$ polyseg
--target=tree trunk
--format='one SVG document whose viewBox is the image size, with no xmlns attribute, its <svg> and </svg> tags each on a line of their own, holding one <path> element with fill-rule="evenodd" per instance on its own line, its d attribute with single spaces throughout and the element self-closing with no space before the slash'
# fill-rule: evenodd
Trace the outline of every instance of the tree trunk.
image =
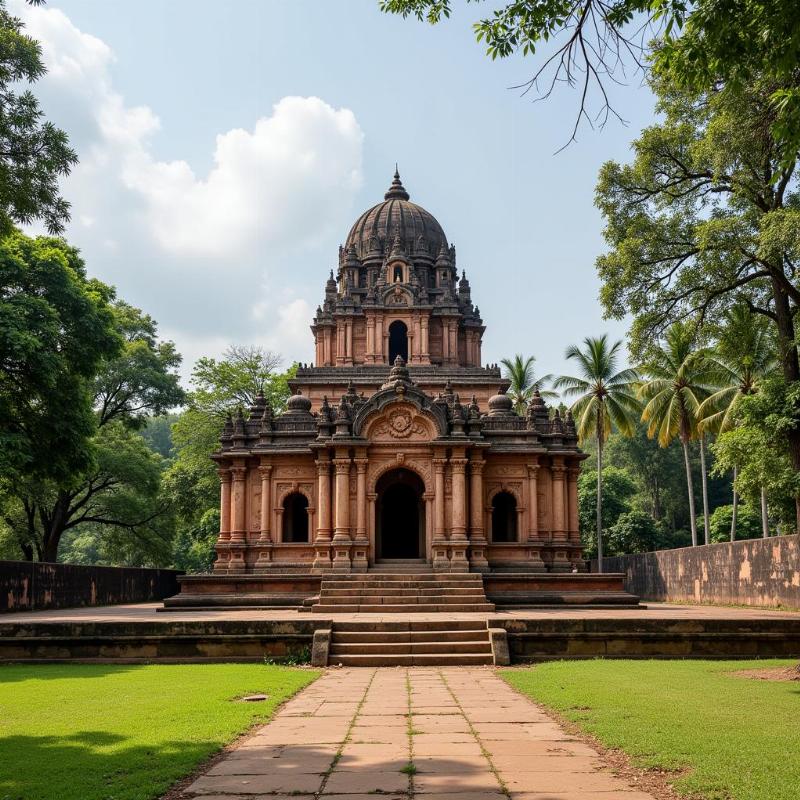
<svg viewBox="0 0 800 800">
<path fill-rule="evenodd" d="M 781 286 L 777 279 L 773 277 L 771 281 L 773 291 L 774 309 L 778 333 L 778 348 L 783 377 L 788 384 L 800 381 L 800 363 L 796 341 L 793 311 L 788 296 Z M 794 470 L 800 473 L 800 429 L 794 429 L 787 432 L 786 436 L 791 462 Z M 800 496 L 795 496 L 796 519 L 795 528 L 800 532 Z"/>
<path fill-rule="evenodd" d="M 736 482 L 738 474 L 738 467 L 735 465 L 733 476 L 733 489 L 732 512 L 732 516 L 730 536 L 730 541 L 733 542 L 736 540 L 737 524 L 738 500 L 738 494 L 736 488 Z"/>
<path fill-rule="evenodd" d="M 700 454 L 701 470 L 702 492 L 704 523 L 704 542 L 707 546 L 710 542 L 708 501 L 707 478 L 705 455 L 705 435 L 701 433 L 700 442 Z"/>
<path fill-rule="evenodd" d="M 598 436 L 597 468 L 597 487 L 596 510 L 596 529 L 598 553 L 598 572 L 603 573 L 603 552 L 602 529 L 602 442 Z"/>
<path fill-rule="evenodd" d="M 765 488 L 762 486 L 761 493 L 761 504 L 762 526 L 762 534 L 763 538 L 769 538 L 769 528 L 768 513 L 767 496 Z"/>
<path fill-rule="evenodd" d="M 686 474 L 688 495 L 692 543 L 693 547 L 698 545 L 695 505 L 693 490 L 693 483 L 691 471 L 688 442 L 688 437 L 682 435 L 681 440 L 683 448 Z"/>
</svg>

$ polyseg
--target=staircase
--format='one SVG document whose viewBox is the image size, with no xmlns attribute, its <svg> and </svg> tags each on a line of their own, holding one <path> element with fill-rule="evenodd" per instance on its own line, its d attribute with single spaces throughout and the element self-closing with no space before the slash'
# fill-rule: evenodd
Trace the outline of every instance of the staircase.
<svg viewBox="0 0 800 800">
<path fill-rule="evenodd" d="M 354 666 L 480 665 L 492 665 L 495 661 L 490 633 L 485 620 L 459 620 L 438 622 L 428 621 L 398 622 L 334 622 L 330 634 L 330 646 L 327 663 L 331 665 Z"/>
<path fill-rule="evenodd" d="M 368 573 L 335 575 L 330 573 L 322 578 L 319 596 L 311 600 L 310 612 L 325 614 L 366 612 L 389 613 L 446 612 L 491 612 L 496 607 L 486 599 L 482 576 L 476 573 L 436 573 L 423 560 L 380 561 Z"/>
</svg>

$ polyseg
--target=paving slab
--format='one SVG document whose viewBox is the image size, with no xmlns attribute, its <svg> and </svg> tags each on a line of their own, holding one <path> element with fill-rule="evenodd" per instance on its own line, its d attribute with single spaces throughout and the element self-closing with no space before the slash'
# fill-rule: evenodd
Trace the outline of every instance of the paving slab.
<svg viewBox="0 0 800 800">
<path fill-rule="evenodd" d="M 185 800 L 252 800 L 289 798 L 315 800 L 366 800 L 377 796 L 395 800 L 655 800 L 616 776 L 594 749 L 565 731 L 532 702 L 509 687 L 491 669 L 449 668 L 346 668 L 330 670 L 277 712 L 272 722 L 260 728 L 194 780 L 181 797 Z"/>
</svg>

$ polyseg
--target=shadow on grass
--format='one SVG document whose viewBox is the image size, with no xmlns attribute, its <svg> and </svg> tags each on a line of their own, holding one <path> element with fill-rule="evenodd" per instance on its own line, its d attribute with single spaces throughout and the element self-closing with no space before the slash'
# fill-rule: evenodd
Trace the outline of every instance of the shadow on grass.
<svg viewBox="0 0 800 800">
<path fill-rule="evenodd" d="M 129 800 L 159 796 L 178 780 L 190 773 L 219 749 L 219 743 L 212 741 L 168 742 L 150 746 L 125 746 L 126 737 L 102 731 L 80 731 L 66 736 L 9 736 L 0 739 L 0 749 L 4 755 L 0 762 L 0 797 L 30 800 L 104 800 L 112 796 L 116 800 Z"/>
<path fill-rule="evenodd" d="M 24 681 L 53 680 L 100 678 L 113 674 L 115 675 L 145 668 L 152 665 L 139 663 L 135 664 L 107 663 L 98 664 L 82 663 L 65 663 L 14 663 L 0 664 L 0 684 Z"/>
</svg>

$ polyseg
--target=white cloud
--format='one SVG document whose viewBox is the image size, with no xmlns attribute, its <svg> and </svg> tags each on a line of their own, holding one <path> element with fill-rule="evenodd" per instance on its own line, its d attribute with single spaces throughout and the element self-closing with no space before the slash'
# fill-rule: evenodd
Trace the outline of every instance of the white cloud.
<svg viewBox="0 0 800 800">
<path fill-rule="evenodd" d="M 13 10 L 24 19 L 29 33 L 41 42 L 48 73 L 35 89 L 49 118 L 67 131 L 81 161 L 64 185 L 64 194 L 73 204 L 73 221 L 67 236 L 82 249 L 91 273 L 118 286 L 120 295 L 150 312 L 177 342 L 188 362 L 203 352 L 215 355 L 230 342 L 264 344 L 292 359 L 309 360 L 313 342 L 308 327 L 338 242 L 351 219 L 352 199 L 360 185 L 363 135 L 354 114 L 346 108 L 335 109 L 319 97 L 284 97 L 256 120 L 243 120 L 243 126 L 217 134 L 213 149 L 213 165 L 206 175 L 199 175 L 186 160 L 161 161 L 154 155 L 154 136 L 167 137 L 153 108 L 129 105 L 112 84 L 113 49 L 102 40 L 78 29 L 64 12 L 51 7 L 31 7 L 15 1 Z"/>
</svg>

